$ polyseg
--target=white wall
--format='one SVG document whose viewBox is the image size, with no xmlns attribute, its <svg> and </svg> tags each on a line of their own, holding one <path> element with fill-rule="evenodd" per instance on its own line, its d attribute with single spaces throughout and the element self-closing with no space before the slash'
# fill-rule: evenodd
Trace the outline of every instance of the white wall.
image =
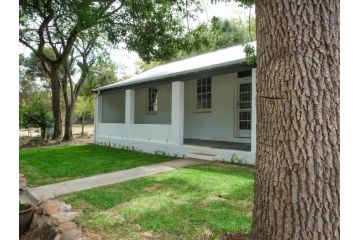
<svg viewBox="0 0 359 240">
<path fill-rule="evenodd" d="M 123 91 L 116 91 L 118 92 L 104 93 L 102 96 L 102 123 L 124 123 L 125 121 L 125 92 Z"/>
<path fill-rule="evenodd" d="M 212 78 L 212 108 L 210 112 L 205 112 L 201 113 L 195 112 L 195 103 L 194 105 L 196 81 L 197 80 L 185 81 L 185 100 L 184 133 L 184 138 L 187 139 L 215 140 L 220 141 L 225 141 L 250 143 L 250 138 L 234 138 L 234 128 L 235 86 L 235 80 L 237 80 L 237 73 L 232 73 L 213 77 Z"/>
<path fill-rule="evenodd" d="M 203 147 L 188 145 L 181 145 L 169 143 L 162 143 L 154 141 L 128 140 L 126 139 L 114 138 L 103 136 L 99 136 L 96 140 L 95 144 L 104 144 L 109 145 L 109 142 L 112 147 L 128 148 L 132 149 L 136 151 L 141 151 L 149 153 L 160 154 L 164 154 L 169 155 L 177 157 L 185 157 L 192 153 L 202 153 L 211 154 L 216 156 L 216 160 L 222 161 L 226 161 L 231 162 L 232 159 L 238 160 L 243 163 L 255 165 L 255 153 L 247 151 L 243 151 L 222 149 Z"/>
<path fill-rule="evenodd" d="M 153 86 L 158 88 L 158 109 L 157 114 L 148 114 L 146 110 L 148 105 L 148 88 L 141 88 L 135 90 L 135 124 L 171 124 L 171 84 L 164 84 L 166 85 Z"/>
</svg>

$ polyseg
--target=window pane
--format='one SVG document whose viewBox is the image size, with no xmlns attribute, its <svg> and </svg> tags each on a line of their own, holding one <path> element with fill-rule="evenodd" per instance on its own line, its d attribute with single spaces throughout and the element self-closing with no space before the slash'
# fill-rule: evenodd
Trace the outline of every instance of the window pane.
<svg viewBox="0 0 359 240">
<path fill-rule="evenodd" d="M 157 110 L 158 91 L 158 89 L 153 87 L 149 87 L 151 88 L 148 88 L 148 111 L 151 112 L 156 112 Z"/>
<path fill-rule="evenodd" d="M 240 109 L 247 109 L 251 108 L 251 102 L 240 102 L 240 107 L 239 105 Z"/>
<path fill-rule="evenodd" d="M 250 83 L 248 84 L 241 84 L 240 87 L 240 92 L 250 92 L 251 90 L 251 84 Z"/>
<path fill-rule="evenodd" d="M 202 109 L 206 109 L 207 107 L 207 105 L 205 101 L 202 101 L 201 107 Z"/>
<path fill-rule="evenodd" d="M 243 130 L 250 130 L 251 128 L 251 122 L 249 121 L 240 121 L 239 124 L 239 128 Z"/>
<path fill-rule="evenodd" d="M 239 120 L 251 120 L 251 112 L 249 111 L 245 111 L 247 112 L 240 112 L 239 115 Z"/>
</svg>

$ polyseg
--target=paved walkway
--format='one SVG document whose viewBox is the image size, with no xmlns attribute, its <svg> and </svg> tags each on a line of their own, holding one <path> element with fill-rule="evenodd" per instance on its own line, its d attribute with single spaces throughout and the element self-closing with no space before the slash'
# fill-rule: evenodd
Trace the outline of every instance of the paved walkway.
<svg viewBox="0 0 359 240">
<path fill-rule="evenodd" d="M 29 190 L 30 195 L 38 200 L 42 199 L 45 196 L 54 195 L 56 196 L 70 193 L 92 188 L 97 187 L 119 183 L 138 178 L 152 175 L 173 170 L 178 168 L 195 165 L 208 163 L 208 161 L 199 160 L 193 159 L 179 159 L 171 161 L 145 166 L 104 174 L 78 179 L 47 185 L 31 188 Z"/>
</svg>

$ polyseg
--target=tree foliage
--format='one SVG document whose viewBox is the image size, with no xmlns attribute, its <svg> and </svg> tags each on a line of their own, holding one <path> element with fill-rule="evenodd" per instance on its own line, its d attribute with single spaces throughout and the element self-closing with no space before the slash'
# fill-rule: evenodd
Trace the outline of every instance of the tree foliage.
<svg viewBox="0 0 359 240">
<path fill-rule="evenodd" d="M 252 16 L 246 21 L 235 19 L 229 20 L 213 17 L 210 22 L 201 24 L 191 31 L 188 32 L 183 38 L 181 42 L 181 47 L 172 53 L 170 60 L 176 60 L 186 58 L 191 56 L 232 46 L 240 44 L 244 44 L 255 40 L 256 36 L 255 20 Z M 167 60 L 163 61 L 152 61 L 147 63 L 142 61 L 138 63 L 137 73 L 139 73 L 169 61 Z"/>
<path fill-rule="evenodd" d="M 120 69 L 108 56 L 104 55 L 99 55 L 95 63 L 90 70 L 86 80 L 82 89 L 80 93 L 80 95 L 85 96 L 90 96 L 93 94 L 92 91 L 93 89 L 106 85 L 114 83 L 121 80 L 117 78 L 117 70 Z"/>
<path fill-rule="evenodd" d="M 72 69 L 64 69 L 68 64 L 70 55 L 80 39 L 88 43 L 90 39 L 97 41 L 99 37 L 106 41 L 106 45 L 112 44 L 125 43 L 127 48 L 135 51 L 146 61 L 167 59 L 178 46 L 178 39 L 183 30 L 182 19 L 188 15 L 186 6 L 189 1 L 185 0 L 176 1 L 172 0 L 140 1 L 116 0 L 21 0 L 19 5 L 20 17 L 20 28 L 19 41 L 33 51 L 40 60 L 41 65 L 50 79 L 52 96 L 52 107 L 55 123 L 54 138 L 60 137 L 62 133 L 62 126 L 60 102 L 60 92 L 62 87 L 66 104 L 70 101 L 66 100 L 66 83 L 60 80 L 60 71 L 65 71 L 67 75 Z M 48 56 L 45 52 L 46 47 L 51 49 L 55 56 Z M 71 112 L 66 106 L 67 112 Z M 74 105 L 74 102 L 69 105 Z"/>
<path fill-rule="evenodd" d="M 218 18 L 214 17 L 209 24 L 202 24 L 192 31 L 191 31 L 185 36 L 184 45 L 184 51 L 183 56 L 188 55 L 211 51 L 249 42 L 255 40 L 255 21 L 252 17 L 247 21 L 239 20 L 235 19 L 229 20 L 225 19 L 225 20 Z"/>
</svg>

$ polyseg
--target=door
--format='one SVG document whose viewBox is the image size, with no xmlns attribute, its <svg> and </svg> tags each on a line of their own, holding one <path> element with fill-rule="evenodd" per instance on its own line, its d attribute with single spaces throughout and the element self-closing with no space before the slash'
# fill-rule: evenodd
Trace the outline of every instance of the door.
<svg viewBox="0 0 359 240">
<path fill-rule="evenodd" d="M 251 120 L 252 90 L 251 77 L 247 78 L 241 78 L 237 80 L 235 89 L 236 93 L 235 104 L 235 125 L 234 132 L 235 137 L 239 137 L 250 138 L 251 136 Z"/>
</svg>

